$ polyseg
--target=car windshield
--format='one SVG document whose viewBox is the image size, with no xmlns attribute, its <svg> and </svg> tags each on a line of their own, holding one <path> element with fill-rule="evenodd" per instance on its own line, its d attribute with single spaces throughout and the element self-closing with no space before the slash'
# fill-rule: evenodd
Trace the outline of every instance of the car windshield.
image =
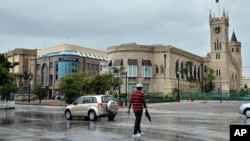
<svg viewBox="0 0 250 141">
<path fill-rule="evenodd" d="M 102 103 L 106 103 L 110 101 L 116 101 L 116 99 L 114 97 L 110 96 L 103 96 L 101 97 Z"/>
</svg>

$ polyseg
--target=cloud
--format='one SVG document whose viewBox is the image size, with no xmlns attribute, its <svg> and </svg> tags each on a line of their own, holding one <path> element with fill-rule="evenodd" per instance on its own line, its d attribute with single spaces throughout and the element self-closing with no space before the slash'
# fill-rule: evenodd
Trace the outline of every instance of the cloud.
<svg viewBox="0 0 250 141">
<path fill-rule="evenodd" d="M 242 54 L 243 66 L 249 66 L 246 61 L 250 59 L 248 54 L 249 50 L 248 46 L 250 46 L 248 26 L 250 22 L 246 15 L 250 12 L 248 7 L 250 0 L 242 0 L 238 1 L 232 0 L 221 0 L 220 4 L 216 4 L 214 0 L 121 0 L 10 0 L 2 0 L 0 3 L 0 39 L 1 45 L 0 52 L 4 52 L 8 50 L 20 47 L 27 48 L 41 48 L 54 46 L 63 43 L 68 43 L 102 50 L 106 50 L 107 47 L 124 43 L 133 42 L 146 45 L 155 44 L 171 45 L 176 47 L 196 54 L 204 57 L 210 51 L 209 10 L 217 16 L 221 15 L 224 7 L 228 13 L 230 18 L 229 39 L 231 39 L 232 32 L 235 31 L 237 38 L 242 44 Z M 250 71 L 244 71 L 244 74 L 250 74 Z"/>
</svg>

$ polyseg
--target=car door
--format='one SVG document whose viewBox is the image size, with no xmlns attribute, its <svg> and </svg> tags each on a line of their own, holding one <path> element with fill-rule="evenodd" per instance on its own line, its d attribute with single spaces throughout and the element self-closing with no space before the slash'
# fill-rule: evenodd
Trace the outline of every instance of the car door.
<svg viewBox="0 0 250 141">
<path fill-rule="evenodd" d="M 83 109 L 84 105 L 85 97 L 82 97 L 78 99 L 77 98 L 76 102 L 75 102 L 73 107 L 72 108 L 72 115 L 75 116 L 83 116 L 83 111 L 84 107 Z"/>
<path fill-rule="evenodd" d="M 88 110 L 90 106 L 91 108 L 92 101 L 92 97 L 85 97 L 82 107 L 81 111 L 82 110 L 81 112 L 82 116 L 88 116 Z"/>
</svg>

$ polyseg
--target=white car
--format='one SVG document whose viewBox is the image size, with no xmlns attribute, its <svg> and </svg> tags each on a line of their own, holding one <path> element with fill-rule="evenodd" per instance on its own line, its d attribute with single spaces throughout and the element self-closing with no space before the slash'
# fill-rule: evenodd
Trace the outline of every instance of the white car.
<svg viewBox="0 0 250 141">
<path fill-rule="evenodd" d="M 80 97 L 75 101 L 71 104 L 66 107 L 65 110 L 65 116 L 67 120 L 71 120 L 74 117 L 88 117 L 91 121 L 95 121 L 98 117 L 106 117 L 110 120 L 113 120 L 117 114 L 118 112 L 118 106 L 116 100 L 113 96 L 107 95 L 86 95 L 88 96 L 84 96 Z"/>
<path fill-rule="evenodd" d="M 247 104 L 242 104 L 239 109 L 239 113 L 246 116 L 248 118 L 250 118 L 250 103 L 245 103 Z"/>
</svg>

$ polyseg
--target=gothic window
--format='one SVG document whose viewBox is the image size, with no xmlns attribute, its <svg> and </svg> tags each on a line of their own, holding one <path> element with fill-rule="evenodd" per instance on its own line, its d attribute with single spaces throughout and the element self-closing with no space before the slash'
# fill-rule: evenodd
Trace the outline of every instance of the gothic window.
<svg viewBox="0 0 250 141">
<path fill-rule="evenodd" d="M 156 63 L 155 68 L 156 73 L 159 73 L 159 68 L 157 64 Z"/>
<path fill-rule="evenodd" d="M 232 52 L 234 52 L 234 48 L 232 48 Z"/>
<path fill-rule="evenodd" d="M 160 66 L 160 73 L 164 73 L 164 67 L 162 63 Z"/>
<path fill-rule="evenodd" d="M 196 79 L 196 72 L 197 74 L 196 69 L 196 64 L 194 67 L 194 76 Z"/>
<path fill-rule="evenodd" d="M 216 40 L 215 45 L 215 50 L 221 50 L 221 42 L 218 41 L 220 40 Z"/>
<path fill-rule="evenodd" d="M 207 66 L 204 66 L 204 72 L 207 73 L 208 71 L 208 70 Z"/>
<path fill-rule="evenodd" d="M 200 72 L 201 74 L 200 69 L 200 65 L 198 68 L 198 81 L 200 81 Z"/>
<path fill-rule="evenodd" d="M 179 65 L 178 59 L 176 62 L 175 70 L 176 78 L 178 78 Z"/>
<path fill-rule="evenodd" d="M 220 53 L 216 53 L 216 59 L 220 59 Z"/>
<path fill-rule="evenodd" d="M 181 70 L 183 70 L 184 64 L 183 66 L 183 62 L 181 62 Z M 184 79 L 184 75 L 185 74 L 181 73 L 181 79 Z"/>
<path fill-rule="evenodd" d="M 216 75 L 219 76 L 221 75 L 220 70 L 216 70 Z"/>
</svg>

